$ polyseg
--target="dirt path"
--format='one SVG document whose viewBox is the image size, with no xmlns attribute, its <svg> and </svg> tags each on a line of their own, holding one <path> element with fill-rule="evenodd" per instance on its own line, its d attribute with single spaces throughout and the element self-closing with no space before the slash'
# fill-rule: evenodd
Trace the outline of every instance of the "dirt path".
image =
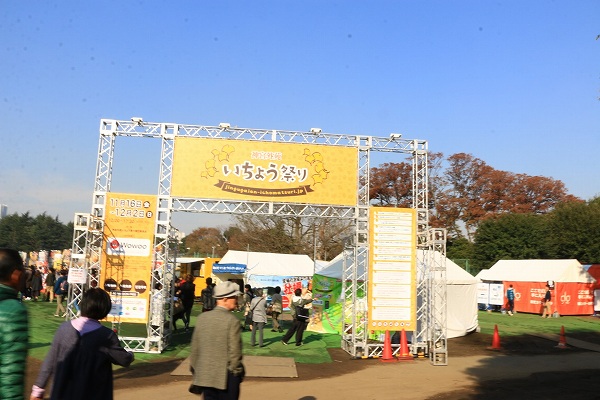
<svg viewBox="0 0 600 400">
<path fill-rule="evenodd" d="M 273 398 L 290 400 L 324 400 L 336 398 L 353 398 L 367 400 L 425 399 L 430 398 L 440 399 L 497 398 L 531 398 L 523 388 L 545 391 L 541 398 L 579 399 L 594 398 L 557 384 L 564 380 L 574 381 L 561 371 L 579 372 L 583 379 L 588 379 L 588 374 L 597 376 L 598 372 L 585 372 L 600 367 L 600 353 L 590 352 L 575 352 L 568 354 L 531 356 L 518 356 L 493 353 L 488 356 L 471 356 L 451 359 L 448 366 L 432 366 L 427 359 L 409 362 L 383 363 L 377 360 L 369 360 L 369 365 L 358 371 L 328 378 L 307 380 L 283 379 L 279 380 L 249 379 L 242 384 L 241 400 L 254 400 L 264 398 Z M 198 399 L 198 397 L 187 393 L 188 379 L 164 385 L 115 390 L 115 400 L 161 399 L 170 400 Z M 500 390 L 503 386 L 502 381 L 511 382 L 511 388 L 504 391 Z M 549 376 L 547 381 L 538 378 L 531 381 L 532 376 Z M 598 382 L 595 389 L 588 387 L 591 393 L 598 395 Z M 488 382 L 493 382 L 492 389 L 486 389 Z M 521 395 L 516 397 L 510 391 L 517 391 Z"/>
</svg>

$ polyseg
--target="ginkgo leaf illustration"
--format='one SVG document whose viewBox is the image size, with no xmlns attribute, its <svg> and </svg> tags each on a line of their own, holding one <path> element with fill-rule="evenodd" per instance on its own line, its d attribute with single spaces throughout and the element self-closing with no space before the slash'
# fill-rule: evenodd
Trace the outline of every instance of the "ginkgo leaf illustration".
<svg viewBox="0 0 600 400">
<path fill-rule="evenodd" d="M 205 162 L 205 168 L 207 169 L 214 168 L 215 166 L 215 161 L 214 159 L 210 159 Z"/>
<path fill-rule="evenodd" d="M 304 155 L 311 155 L 311 153 L 309 149 L 307 148 L 305 148 L 303 152 Z"/>
<path fill-rule="evenodd" d="M 222 152 L 225 152 L 226 154 L 230 154 L 235 151 L 235 148 L 232 146 L 228 144 L 226 145 L 224 145 L 222 149 Z"/>
<path fill-rule="evenodd" d="M 208 175 L 206 171 L 202 171 L 200 174 L 201 177 L 204 178 L 208 178 Z"/>
<path fill-rule="evenodd" d="M 314 168 L 316 172 L 321 172 L 324 168 L 323 162 L 321 161 L 316 161 L 314 164 Z"/>
<path fill-rule="evenodd" d="M 207 169 L 207 172 L 208 176 L 212 177 L 216 174 L 218 170 L 215 168 L 211 168 Z"/>
<path fill-rule="evenodd" d="M 229 158 L 229 154 L 223 151 L 219 154 L 218 159 L 220 161 L 227 161 Z"/>
<path fill-rule="evenodd" d="M 220 151 L 218 149 L 214 149 L 211 152 L 215 158 L 216 157 L 219 155 Z"/>
<path fill-rule="evenodd" d="M 310 164 L 312 164 L 314 161 L 314 157 L 312 155 L 308 155 L 306 156 L 305 157 L 305 161 L 309 163 Z"/>
<path fill-rule="evenodd" d="M 314 184 L 318 184 L 323 182 L 323 178 L 318 174 L 314 175 L 313 174 L 313 178 Z"/>
<path fill-rule="evenodd" d="M 321 153 L 317 152 L 313 153 L 313 155 L 314 159 L 319 161 L 323 161 L 323 157 Z"/>
<path fill-rule="evenodd" d="M 326 180 L 328 175 L 328 171 L 324 169 L 320 171 L 319 174 L 323 179 L 324 180 Z"/>
</svg>

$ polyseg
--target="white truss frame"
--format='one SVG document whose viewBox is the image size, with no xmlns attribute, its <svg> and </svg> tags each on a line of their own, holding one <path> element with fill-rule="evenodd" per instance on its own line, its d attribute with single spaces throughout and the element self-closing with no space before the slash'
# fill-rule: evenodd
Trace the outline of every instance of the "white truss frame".
<svg viewBox="0 0 600 400">
<path fill-rule="evenodd" d="M 159 311 L 152 308 L 159 306 L 163 308 L 164 323 L 158 326 L 147 324 L 147 338 L 119 336 L 128 350 L 143 352 L 162 352 L 169 343 L 172 327 L 172 304 L 169 300 L 173 294 L 173 271 L 169 265 L 174 265 L 176 254 L 176 231 L 171 225 L 172 212 L 243 214 L 350 219 L 356 226 L 353 245 L 344 251 L 343 290 L 344 296 L 342 348 L 355 357 L 380 356 L 384 343 L 369 343 L 365 303 L 357 294 L 367 292 L 368 274 L 369 212 L 369 189 L 370 155 L 372 151 L 408 154 L 412 156 L 413 174 L 413 206 L 417 211 L 418 246 L 422 248 L 441 247 L 437 241 L 432 239 L 428 224 L 428 183 L 427 142 L 422 140 L 409 140 L 396 137 L 382 138 L 360 135 L 240 128 L 225 124 L 214 126 L 144 122 L 138 119 L 128 121 L 102 119 L 100 123 L 100 136 L 91 214 L 75 214 L 80 222 L 75 225 L 73 248 L 79 260 L 84 260 L 88 275 L 88 284 L 70 286 L 69 305 L 73 305 L 80 300 L 80 295 L 87 287 L 99 285 L 100 263 L 106 194 L 110 192 L 115 142 L 117 136 L 158 138 L 162 140 L 154 246 L 163 250 L 155 254 L 155 265 L 161 265 L 159 274 L 151 274 L 151 289 L 159 282 L 164 289 L 158 294 L 163 301 L 150 303 L 150 315 Z M 177 136 L 272 142 L 317 144 L 356 148 L 358 153 L 357 206 L 336 206 L 324 204 L 309 204 L 268 201 L 241 201 L 174 197 L 170 196 L 173 163 L 174 141 Z M 432 309 L 435 298 L 443 297 L 445 306 L 445 285 L 434 284 L 429 279 L 417 279 L 417 295 L 424 300 L 417 309 L 417 329 L 413 334 L 412 350 L 415 355 L 419 350 L 433 354 L 432 363 L 439 365 L 447 362 L 445 317 Z M 444 352 L 432 350 L 432 344 L 442 344 Z M 417 271 L 417 276 L 430 276 L 425 265 L 425 271 Z M 118 331 L 121 323 L 117 320 L 114 327 Z M 445 240 L 442 253 L 445 257 Z M 443 357 L 443 363 L 437 361 Z"/>
</svg>

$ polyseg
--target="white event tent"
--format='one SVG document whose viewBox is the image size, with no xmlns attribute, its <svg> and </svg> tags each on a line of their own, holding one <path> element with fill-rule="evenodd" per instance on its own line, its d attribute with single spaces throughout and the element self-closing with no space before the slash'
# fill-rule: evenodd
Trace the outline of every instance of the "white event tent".
<svg viewBox="0 0 600 400">
<path fill-rule="evenodd" d="M 315 264 L 311 258 L 306 255 L 272 253 L 252 252 L 229 250 L 218 263 L 214 264 L 212 272 L 215 276 L 221 280 L 234 279 L 244 279 L 244 282 L 258 288 L 281 286 L 284 293 L 288 294 L 284 285 L 291 283 L 295 285 L 303 281 L 305 286 L 311 278 L 314 272 Z"/>
<path fill-rule="evenodd" d="M 446 284 L 447 296 L 446 300 L 447 306 L 446 310 L 447 330 L 447 338 L 459 337 L 474 331 L 478 328 L 477 279 L 471 275 L 455 263 L 446 258 Z M 331 261 L 329 265 L 317 273 L 315 278 L 318 283 L 323 277 L 341 282 L 344 258 L 342 253 Z M 329 296 L 328 307 L 323 309 L 323 320 L 335 321 L 339 324 L 341 320 L 337 315 L 341 311 L 335 304 L 342 302 L 341 293 L 334 296 L 329 295 L 332 290 L 327 290 Z M 422 250 L 417 253 L 418 262 L 423 262 L 425 254 Z M 440 264 L 441 254 L 437 251 L 434 256 L 436 262 Z M 314 327 L 309 324 L 309 330 L 328 330 L 323 327 Z M 320 284 L 312 290 L 315 295 L 320 289 Z M 342 327 L 335 327 L 337 332 Z"/>
</svg>

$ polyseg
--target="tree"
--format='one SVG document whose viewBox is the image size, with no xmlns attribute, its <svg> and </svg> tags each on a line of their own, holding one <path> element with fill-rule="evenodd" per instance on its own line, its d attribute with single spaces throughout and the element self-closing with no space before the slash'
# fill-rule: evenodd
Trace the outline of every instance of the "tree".
<svg viewBox="0 0 600 400">
<path fill-rule="evenodd" d="M 62 224 L 57 217 L 52 218 L 44 213 L 33 218 L 27 213 L 19 215 L 15 213 L 0 219 L 0 247 L 7 247 L 26 252 L 44 250 L 58 250 L 71 248 L 73 237 L 73 224 Z"/>
<path fill-rule="evenodd" d="M 195 229 L 195 230 L 183 239 L 185 249 L 187 254 L 193 254 L 197 253 L 209 256 L 215 255 L 215 257 L 219 257 L 225 254 L 228 248 L 226 240 L 220 230 L 216 228 L 206 228 L 204 227 Z"/>
<path fill-rule="evenodd" d="M 477 231 L 474 246 L 474 267 L 478 270 L 491 267 L 497 261 L 503 259 L 527 259 L 548 258 L 549 245 L 547 239 L 547 226 L 548 216 L 531 214 L 507 214 L 483 221 Z"/>
<path fill-rule="evenodd" d="M 587 202 L 570 202 L 559 205 L 549 216 L 548 231 L 550 246 L 550 254 L 553 258 L 562 259 L 576 259 L 583 263 L 600 263 L 600 219 L 600 197 L 597 197 Z"/>
<path fill-rule="evenodd" d="M 444 186 L 443 190 L 439 190 L 435 204 L 437 221 L 435 225 L 446 227 L 450 236 L 459 237 L 465 235 L 469 240 L 473 240 L 475 233 L 482 222 L 493 217 L 509 213 L 529 213 L 544 214 L 550 212 L 561 202 L 581 201 L 574 196 L 567 194 L 564 184 L 560 181 L 551 178 L 518 174 L 494 169 L 483 161 L 469 154 L 459 153 L 448 157 L 449 165 L 445 172 L 443 182 Z"/>
<path fill-rule="evenodd" d="M 370 177 L 369 198 L 374 201 L 377 206 L 412 207 L 412 165 L 405 162 L 399 163 L 385 163 L 381 166 L 371 168 Z"/>
<path fill-rule="evenodd" d="M 280 217 L 252 215 L 237 216 L 235 228 L 227 231 L 230 250 L 244 250 L 290 254 L 303 254 L 323 260 L 331 259 L 341 252 L 351 233 L 351 222 L 347 221 L 324 218 L 312 218 L 292 216 Z"/>
</svg>

